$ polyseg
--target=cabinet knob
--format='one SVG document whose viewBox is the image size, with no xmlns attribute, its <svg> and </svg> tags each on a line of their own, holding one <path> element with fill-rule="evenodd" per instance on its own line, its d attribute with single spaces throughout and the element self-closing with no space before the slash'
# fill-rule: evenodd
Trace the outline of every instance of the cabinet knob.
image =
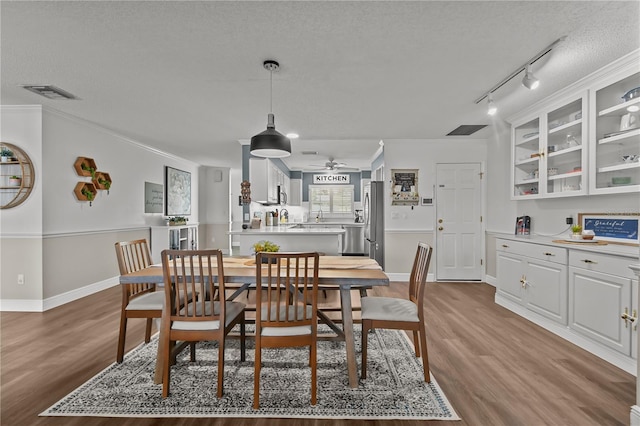
<svg viewBox="0 0 640 426">
<path fill-rule="evenodd" d="M 439 228 L 438 226 L 438 230 L 441 231 L 444 229 L 441 225 Z"/>
</svg>

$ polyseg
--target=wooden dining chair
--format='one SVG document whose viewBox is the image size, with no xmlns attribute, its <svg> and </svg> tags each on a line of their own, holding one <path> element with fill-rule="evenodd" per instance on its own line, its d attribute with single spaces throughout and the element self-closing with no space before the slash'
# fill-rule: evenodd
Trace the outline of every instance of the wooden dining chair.
<svg viewBox="0 0 640 426">
<path fill-rule="evenodd" d="M 240 324 L 241 361 L 245 361 L 245 317 L 244 312 L 245 304 L 238 302 L 225 300 L 225 290 L 223 260 L 221 250 L 163 250 L 161 255 L 162 259 L 165 293 L 165 312 L 162 317 L 161 339 L 163 370 L 163 399 L 169 395 L 171 362 L 174 358 L 173 350 L 177 341 L 187 342 L 210 341 L 218 341 L 217 397 L 221 398 L 223 393 L 225 341 L 228 334 L 236 325 Z M 182 305 L 183 300 L 191 300 Z"/>
<path fill-rule="evenodd" d="M 161 317 L 164 300 L 164 293 L 156 290 L 156 283 L 140 283 L 138 284 L 121 284 L 122 294 L 120 325 L 116 361 L 120 364 L 123 360 L 125 346 L 127 323 L 128 318 L 146 318 L 145 343 L 149 343 L 152 329 L 152 319 Z M 143 269 L 151 265 L 151 258 L 146 238 L 132 241 L 115 242 L 115 247 L 120 274 L 123 275 Z"/>
<path fill-rule="evenodd" d="M 262 348 L 274 348 L 310 346 L 309 364 L 311 369 L 311 405 L 317 405 L 317 312 L 319 257 L 318 253 L 273 253 L 261 252 L 256 254 L 256 283 L 261 284 L 262 291 L 256 291 L 256 313 L 254 395 L 253 409 L 259 409 L 261 358 Z"/>
<path fill-rule="evenodd" d="M 369 330 L 373 328 L 412 330 L 416 357 L 422 356 L 425 382 L 430 382 L 430 377 L 427 346 L 424 317 L 424 294 L 432 250 L 431 246 L 420 242 L 417 249 L 410 277 L 408 293 L 408 299 L 385 297 L 362 297 L 361 302 L 362 336 L 362 363 L 361 378 L 366 378 L 367 356 L 367 339 Z"/>
</svg>

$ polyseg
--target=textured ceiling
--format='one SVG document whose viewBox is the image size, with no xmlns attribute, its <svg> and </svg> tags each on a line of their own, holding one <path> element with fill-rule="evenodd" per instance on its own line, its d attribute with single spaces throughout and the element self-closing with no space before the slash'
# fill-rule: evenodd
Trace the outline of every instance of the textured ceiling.
<svg viewBox="0 0 640 426">
<path fill-rule="evenodd" d="M 41 104 L 99 124 L 140 142 L 206 165 L 240 167 L 240 141 L 264 130 L 269 109 L 269 72 L 262 68 L 263 59 L 279 60 L 282 69 L 273 76 L 273 107 L 278 131 L 300 133 L 301 139 L 293 142 L 293 155 L 284 161 L 293 169 L 324 163 L 330 156 L 353 167 L 367 167 L 381 139 L 441 139 L 460 124 L 490 124 L 487 128 L 467 138 L 486 138 L 496 128 L 485 113 L 485 104 L 475 105 L 475 100 L 508 74 L 557 38 L 566 35 L 567 39 L 532 68 L 543 84 L 534 93 L 520 86 L 521 74 L 493 95 L 503 118 L 549 95 L 640 46 L 640 2 L 554 1 L 489 1 L 287 2 L 146 1 L 102 2 L 1 2 L 1 104 Z M 18 87 L 27 83 L 52 83 L 82 98 L 78 101 L 55 101 L 42 98 Z M 306 149 L 320 152 L 317 157 L 299 155 Z"/>
</svg>

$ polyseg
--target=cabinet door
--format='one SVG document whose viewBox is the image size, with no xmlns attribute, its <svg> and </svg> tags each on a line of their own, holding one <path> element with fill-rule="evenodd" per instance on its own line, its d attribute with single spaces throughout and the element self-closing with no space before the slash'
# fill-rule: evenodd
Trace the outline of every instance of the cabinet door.
<svg viewBox="0 0 640 426">
<path fill-rule="evenodd" d="M 587 192 L 586 174 L 587 132 L 586 122 L 587 98 L 586 93 L 574 100 L 565 102 L 548 113 L 546 118 L 547 123 L 546 152 L 546 157 L 546 182 L 543 189 L 547 197 L 583 195 Z"/>
<path fill-rule="evenodd" d="M 540 183 L 546 176 L 543 171 L 541 164 L 542 155 L 540 119 L 538 117 L 521 124 L 517 124 L 512 127 L 512 167 L 511 174 L 513 188 L 512 199 L 522 199 L 537 198 L 540 193 Z"/>
<path fill-rule="evenodd" d="M 526 283 L 525 288 L 525 298 L 526 306 L 531 310 L 550 319 L 565 325 L 567 324 L 567 266 L 560 264 L 551 262 L 528 259 L 525 279 Z"/>
<path fill-rule="evenodd" d="M 610 193 L 636 192 L 640 191 L 640 138 L 640 111 L 636 111 L 640 104 L 640 98 L 637 93 L 631 97 L 627 93 L 640 86 L 640 74 L 637 70 L 637 62 L 631 65 L 628 71 L 618 73 L 594 88 L 590 97 L 592 114 L 590 166 L 592 170 L 590 185 L 590 192 L 595 194 Z"/>
<path fill-rule="evenodd" d="M 631 279 L 587 270 L 581 268 L 569 267 L 569 327 L 591 339 L 628 356 L 631 356 L 631 335 L 633 326 L 625 323 L 621 316 L 625 309 L 631 314 Z"/>
<path fill-rule="evenodd" d="M 505 296 L 519 303 L 522 303 L 523 289 L 521 280 L 524 279 L 526 264 L 522 257 L 499 252 L 497 254 L 497 266 L 498 290 Z"/>
<path fill-rule="evenodd" d="M 288 204 L 294 206 L 300 206 L 302 199 L 302 179 L 290 179 L 290 192 L 288 193 L 289 197 Z"/>
</svg>

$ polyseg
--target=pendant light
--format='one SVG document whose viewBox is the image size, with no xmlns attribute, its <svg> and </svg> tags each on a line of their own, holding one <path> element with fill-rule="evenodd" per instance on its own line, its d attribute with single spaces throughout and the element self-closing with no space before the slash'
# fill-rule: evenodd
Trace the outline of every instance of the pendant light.
<svg viewBox="0 0 640 426">
<path fill-rule="evenodd" d="M 250 151 L 252 155 L 260 157 L 275 158 L 282 158 L 291 155 L 291 141 L 285 136 L 275 130 L 273 110 L 272 93 L 272 78 L 273 72 L 279 70 L 279 63 L 273 60 L 266 60 L 263 64 L 264 68 L 270 72 L 270 84 L 271 88 L 270 99 L 270 112 L 268 115 L 268 120 L 267 129 L 251 138 Z"/>
</svg>

